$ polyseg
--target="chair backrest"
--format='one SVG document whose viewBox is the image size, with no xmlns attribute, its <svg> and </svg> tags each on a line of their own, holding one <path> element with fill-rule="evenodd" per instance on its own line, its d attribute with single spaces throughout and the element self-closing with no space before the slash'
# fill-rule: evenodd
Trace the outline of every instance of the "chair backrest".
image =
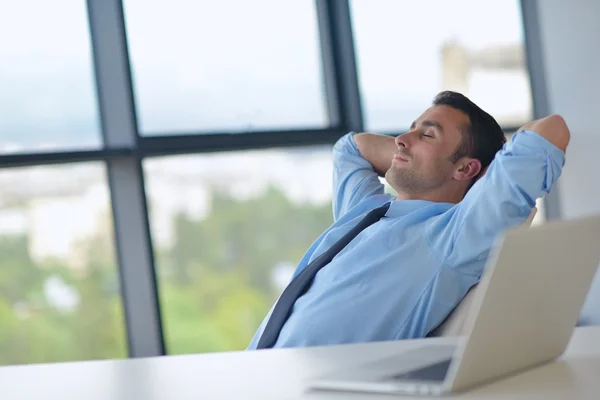
<svg viewBox="0 0 600 400">
<path fill-rule="evenodd" d="M 442 324 L 428 334 L 427 337 L 458 336 L 464 335 L 463 327 L 477 289 L 478 285 L 472 286 L 457 306 L 446 318 Z M 525 226 L 530 226 L 537 212 L 537 208 L 534 207 L 529 217 L 523 224 Z"/>
</svg>

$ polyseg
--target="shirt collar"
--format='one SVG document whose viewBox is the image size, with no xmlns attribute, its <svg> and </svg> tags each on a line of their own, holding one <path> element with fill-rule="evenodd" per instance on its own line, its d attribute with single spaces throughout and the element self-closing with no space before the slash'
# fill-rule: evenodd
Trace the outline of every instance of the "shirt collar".
<svg viewBox="0 0 600 400">
<path fill-rule="evenodd" d="M 430 207 L 432 206 L 440 209 L 440 213 L 451 208 L 455 204 L 447 203 L 434 202 L 426 200 L 392 200 L 390 206 L 385 215 L 387 217 L 391 218 L 404 216 L 410 213 L 425 207 Z"/>
</svg>

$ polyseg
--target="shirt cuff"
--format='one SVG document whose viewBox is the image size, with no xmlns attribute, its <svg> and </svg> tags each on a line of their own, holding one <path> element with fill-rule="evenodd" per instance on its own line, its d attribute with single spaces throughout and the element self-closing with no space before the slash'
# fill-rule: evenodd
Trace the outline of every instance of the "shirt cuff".
<svg viewBox="0 0 600 400">
<path fill-rule="evenodd" d="M 534 131 L 528 130 L 521 130 L 514 134 L 512 138 L 512 145 L 522 147 L 520 146 L 531 148 L 540 149 L 544 150 L 551 159 L 562 167 L 565 163 L 565 153 L 560 149 L 544 137 Z"/>
</svg>

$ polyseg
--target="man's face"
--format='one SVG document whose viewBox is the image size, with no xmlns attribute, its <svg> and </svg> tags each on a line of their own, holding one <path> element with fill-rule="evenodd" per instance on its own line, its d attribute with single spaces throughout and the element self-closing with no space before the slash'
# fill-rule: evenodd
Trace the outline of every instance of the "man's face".
<svg viewBox="0 0 600 400">
<path fill-rule="evenodd" d="M 452 179 L 456 166 L 450 161 L 455 152 L 462 138 L 461 129 L 469 125 L 469 119 L 467 115 L 460 111 L 448 106 L 441 105 L 429 108 L 413 123 L 409 132 L 396 138 L 397 153 L 393 157 L 391 168 L 386 172 L 385 178 L 394 189 L 399 192 L 414 194 L 426 193 L 436 189 L 440 189 Z"/>
</svg>

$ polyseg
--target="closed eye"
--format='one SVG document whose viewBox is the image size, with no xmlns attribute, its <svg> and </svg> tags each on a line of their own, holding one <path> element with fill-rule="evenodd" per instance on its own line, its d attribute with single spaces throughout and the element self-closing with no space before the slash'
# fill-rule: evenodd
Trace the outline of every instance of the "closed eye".
<svg viewBox="0 0 600 400">
<path fill-rule="evenodd" d="M 434 136 L 430 134 L 426 133 L 423 133 L 423 136 L 431 138 L 434 138 Z"/>
</svg>

